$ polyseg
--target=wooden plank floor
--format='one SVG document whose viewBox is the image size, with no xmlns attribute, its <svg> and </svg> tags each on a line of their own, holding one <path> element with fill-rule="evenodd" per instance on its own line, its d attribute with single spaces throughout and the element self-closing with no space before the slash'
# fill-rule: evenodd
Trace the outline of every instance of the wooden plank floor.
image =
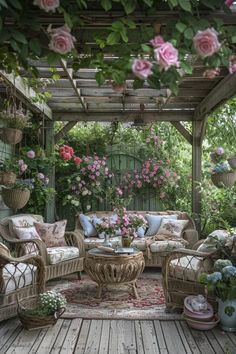
<svg viewBox="0 0 236 354">
<path fill-rule="evenodd" d="M 57 324 L 46 330 L 27 331 L 22 328 L 17 318 L 0 323 L 0 354 L 25 354 L 29 353 L 33 354 L 84 354 L 159 354 L 215 354 L 236 354 L 236 335 L 222 332 L 219 328 L 205 332 L 190 329 L 184 321 L 162 320 L 164 321 L 152 320 L 129 320 L 107 320 L 65 319 L 58 320 Z"/>
</svg>

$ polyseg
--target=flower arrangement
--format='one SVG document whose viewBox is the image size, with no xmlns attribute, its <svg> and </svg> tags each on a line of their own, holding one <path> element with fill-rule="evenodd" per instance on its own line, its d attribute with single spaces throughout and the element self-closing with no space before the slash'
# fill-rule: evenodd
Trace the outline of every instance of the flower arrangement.
<svg viewBox="0 0 236 354">
<path fill-rule="evenodd" d="M 97 231 L 100 236 L 109 235 L 110 237 L 115 235 L 116 227 L 116 221 L 111 217 L 104 217 L 98 222 L 97 223 L 95 218 L 95 221 L 93 218 L 92 222 L 94 225 Z"/>
<path fill-rule="evenodd" d="M 37 307 L 33 309 L 25 309 L 24 312 L 28 312 L 26 313 L 30 315 L 41 316 L 48 316 L 53 315 L 57 312 L 64 308 L 67 302 L 65 297 L 60 293 L 58 293 L 54 291 L 47 291 L 47 292 L 40 294 L 39 293 L 38 303 Z"/>
<path fill-rule="evenodd" d="M 121 232 L 122 237 L 131 236 L 137 237 L 137 232 L 139 227 L 145 227 L 146 229 L 147 222 L 142 215 L 138 214 L 128 214 L 126 208 L 120 208 L 115 210 L 115 212 L 117 212 L 118 217 L 116 222 L 117 230 L 118 228 Z"/>
<path fill-rule="evenodd" d="M 71 147 L 67 145 L 63 145 L 63 146 L 59 148 L 59 155 L 63 160 L 68 161 L 73 160 L 74 164 L 75 163 L 78 167 L 82 161 L 82 159 L 74 154 L 74 149 Z"/>
<path fill-rule="evenodd" d="M 32 124 L 30 121 L 31 117 L 31 113 L 28 111 L 27 111 L 24 113 L 22 108 L 20 107 L 21 108 L 15 110 L 11 107 L 7 107 L 7 109 L 0 112 L 0 118 L 4 120 L 6 122 L 6 126 L 9 128 L 13 128 L 21 130 L 25 128 L 28 128 L 32 126 Z"/>
<path fill-rule="evenodd" d="M 223 301 L 229 300 L 236 299 L 236 268 L 230 260 L 224 259 L 218 259 L 214 264 L 214 270 L 216 271 L 210 274 L 204 273 L 200 274 L 200 282 L 204 283 L 209 291 L 213 291 L 217 297 Z"/>
</svg>

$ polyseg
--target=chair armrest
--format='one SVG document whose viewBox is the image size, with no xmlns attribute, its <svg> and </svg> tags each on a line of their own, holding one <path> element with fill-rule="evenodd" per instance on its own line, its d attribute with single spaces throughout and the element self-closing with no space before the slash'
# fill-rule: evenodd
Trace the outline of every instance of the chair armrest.
<svg viewBox="0 0 236 354">
<path fill-rule="evenodd" d="M 70 231 L 65 233 L 65 240 L 68 246 L 73 246 L 78 248 L 80 252 L 80 257 L 84 257 L 85 255 L 84 238 L 84 236 L 77 230 L 73 230 L 75 231 Z"/>
<path fill-rule="evenodd" d="M 183 238 L 188 241 L 189 245 L 190 248 L 194 247 L 193 246 L 199 239 L 198 231 L 195 229 L 188 229 L 183 232 Z"/>
</svg>

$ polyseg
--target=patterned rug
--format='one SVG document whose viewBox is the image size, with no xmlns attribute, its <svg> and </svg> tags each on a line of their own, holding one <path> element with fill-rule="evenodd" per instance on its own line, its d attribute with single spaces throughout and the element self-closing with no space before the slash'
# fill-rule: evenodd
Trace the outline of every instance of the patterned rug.
<svg viewBox="0 0 236 354">
<path fill-rule="evenodd" d="M 145 271 L 138 279 L 137 284 L 137 290 L 139 298 L 135 299 L 129 286 L 124 285 L 114 286 L 109 286 L 103 290 L 101 299 L 96 298 L 97 285 L 91 280 L 87 274 L 82 273 L 82 280 L 78 280 L 76 275 L 72 275 L 59 279 L 48 282 L 48 289 L 59 291 L 67 298 L 67 309 L 62 318 L 74 318 L 79 317 L 91 319 L 179 319 L 181 315 L 173 314 L 165 314 L 165 302 L 162 285 L 161 274 L 154 270 Z"/>
</svg>

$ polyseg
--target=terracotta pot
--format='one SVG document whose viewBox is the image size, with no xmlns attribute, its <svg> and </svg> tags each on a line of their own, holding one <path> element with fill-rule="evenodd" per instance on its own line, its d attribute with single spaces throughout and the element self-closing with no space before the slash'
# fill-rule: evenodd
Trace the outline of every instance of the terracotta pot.
<svg viewBox="0 0 236 354">
<path fill-rule="evenodd" d="M 11 189 L 3 188 L 2 191 L 2 198 L 4 202 L 6 205 L 7 206 L 12 209 L 22 209 L 27 203 L 30 197 L 30 190 L 28 189 Z"/>
<path fill-rule="evenodd" d="M 0 129 L 0 139 L 5 143 L 14 145 L 20 142 L 21 142 L 22 138 L 23 135 L 21 130 L 12 128 L 5 128 L 5 127 Z"/>
<path fill-rule="evenodd" d="M 226 172 L 222 173 L 216 173 L 211 175 L 211 177 L 213 184 L 219 188 L 226 187 L 232 187 L 236 181 L 236 172 Z"/>
<path fill-rule="evenodd" d="M 12 172 L 8 172 L 0 171 L 0 185 L 7 185 L 5 186 L 13 185 L 15 183 L 16 179 L 16 174 Z"/>
</svg>

